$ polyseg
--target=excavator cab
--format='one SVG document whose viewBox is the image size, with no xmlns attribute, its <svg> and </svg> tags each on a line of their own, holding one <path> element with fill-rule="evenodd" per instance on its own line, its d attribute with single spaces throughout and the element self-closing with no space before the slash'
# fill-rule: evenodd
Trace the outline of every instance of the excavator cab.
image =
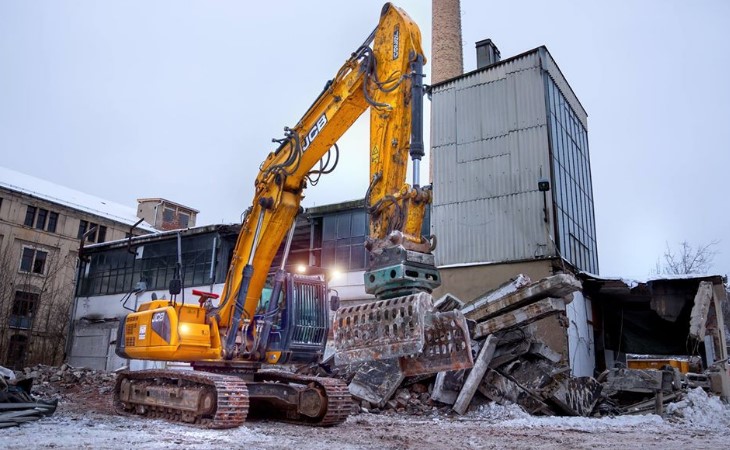
<svg viewBox="0 0 730 450">
<path fill-rule="evenodd" d="M 267 315 L 270 315 L 271 325 L 267 341 L 265 362 L 270 364 L 283 363 L 308 363 L 320 360 L 324 352 L 330 325 L 326 282 L 318 276 L 311 276 L 287 273 L 285 277 L 284 286 L 277 299 L 271 299 L 272 288 L 264 288 L 257 313 L 249 323 L 245 324 L 245 351 L 253 351 L 258 347 L 257 340 L 261 338 L 260 332 Z"/>
</svg>

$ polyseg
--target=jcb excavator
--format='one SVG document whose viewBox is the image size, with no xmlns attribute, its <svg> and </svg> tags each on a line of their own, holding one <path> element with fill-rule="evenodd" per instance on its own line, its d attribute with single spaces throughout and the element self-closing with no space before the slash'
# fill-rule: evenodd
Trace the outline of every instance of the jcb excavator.
<svg viewBox="0 0 730 450">
<path fill-rule="evenodd" d="M 388 3 L 382 9 L 379 24 L 363 44 L 347 60 L 295 127 L 285 129 L 286 135 L 263 163 L 256 179 L 254 202 L 245 215 L 219 303 L 215 294 L 195 291 L 200 304 L 180 304 L 173 300 L 181 288 L 179 281 L 170 284 L 171 299 L 159 299 L 143 304 L 123 320 L 118 330 L 117 355 L 134 359 L 190 362 L 195 371 L 167 370 L 127 371 L 119 374 L 114 399 L 116 408 L 122 412 L 170 419 L 215 428 L 238 427 L 249 414 L 318 426 L 336 425 L 346 419 L 352 406 L 346 383 L 336 379 L 304 376 L 282 370 L 261 369 L 279 364 L 315 362 L 322 356 L 330 325 L 326 281 L 319 277 L 285 273 L 284 267 L 305 187 L 330 170 L 340 155 L 336 142 L 364 111 L 370 108 L 370 184 L 365 197 L 369 215 L 369 269 L 365 274 L 366 290 L 381 300 L 366 305 L 339 309 L 333 322 L 338 365 L 382 359 L 399 362 L 404 373 L 412 374 L 471 367 L 472 361 L 465 320 L 457 313 L 433 313 L 430 292 L 441 283 L 432 257 L 433 240 L 420 235 L 425 209 L 431 200 L 431 189 L 419 185 L 419 163 L 424 154 L 422 135 L 423 68 L 424 60 L 419 29 L 404 11 Z M 265 288 L 272 262 L 285 241 L 282 266 L 276 271 L 271 288 Z M 413 185 L 405 184 L 409 153 L 413 161 Z"/>
</svg>

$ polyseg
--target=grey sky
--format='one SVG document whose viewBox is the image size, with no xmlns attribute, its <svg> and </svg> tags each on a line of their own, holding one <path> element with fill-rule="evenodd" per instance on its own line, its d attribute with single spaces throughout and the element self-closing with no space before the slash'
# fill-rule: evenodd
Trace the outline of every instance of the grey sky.
<svg viewBox="0 0 730 450">
<path fill-rule="evenodd" d="M 383 1 L 250 1 L 0 1 L 0 165 L 131 206 L 141 197 L 164 197 L 201 210 L 198 223 L 235 222 L 251 201 L 253 181 L 261 161 L 274 148 L 269 139 L 281 136 L 283 126 L 294 125 L 327 81 L 376 24 Z M 589 131 L 601 274 L 647 276 L 667 243 L 720 241 L 714 270 L 723 274 L 730 272 L 727 189 L 724 177 L 730 166 L 730 94 L 729 71 L 730 1 L 508 2 L 462 0 L 465 70 L 475 69 L 474 42 L 489 37 L 498 45 L 504 59 L 545 43 L 589 114 Z M 308 191 L 304 206 L 361 198 L 367 186 L 367 122 L 361 121 L 341 140 L 343 159 L 337 171 Z M 430 55 L 430 1 L 397 1 L 421 27 L 426 55 Z"/>
</svg>

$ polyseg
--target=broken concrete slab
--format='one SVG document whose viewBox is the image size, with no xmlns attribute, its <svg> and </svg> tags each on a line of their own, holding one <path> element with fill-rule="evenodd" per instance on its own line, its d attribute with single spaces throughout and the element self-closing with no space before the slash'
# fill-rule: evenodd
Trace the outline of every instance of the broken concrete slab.
<svg viewBox="0 0 730 450">
<path fill-rule="evenodd" d="M 618 368 L 620 369 L 610 369 L 607 374 L 606 380 L 605 391 L 610 395 L 619 392 L 653 393 L 660 389 L 669 392 L 673 391 L 674 379 L 674 370 L 659 370 L 649 369 L 643 370 Z"/>
<path fill-rule="evenodd" d="M 497 371 L 510 378 L 522 387 L 538 397 L 545 399 L 549 397 L 553 385 L 558 381 L 568 376 L 569 367 L 565 366 L 557 366 L 543 359 L 537 358 L 523 358 L 506 366 L 500 367 Z"/>
<path fill-rule="evenodd" d="M 528 352 L 531 347 L 532 342 L 526 338 L 521 340 L 509 342 L 502 344 L 500 339 L 499 344 L 496 349 L 493 357 L 489 364 L 489 368 L 496 368 L 511 362 L 515 360 Z"/>
<path fill-rule="evenodd" d="M 465 374 L 465 370 L 458 370 L 460 371 L 439 372 L 436 377 L 431 395 L 431 399 L 445 404 L 453 405 L 456 400 L 463 385 Z"/>
<path fill-rule="evenodd" d="M 433 306 L 434 310 L 443 312 L 447 312 L 455 310 L 461 310 L 464 306 L 464 302 L 459 299 L 455 296 L 449 293 L 447 293 L 437 300 L 435 301 Z"/>
<path fill-rule="evenodd" d="M 565 311 L 565 301 L 561 298 L 547 298 L 517 309 L 512 311 L 506 312 L 498 316 L 477 324 L 475 328 L 473 337 L 477 339 L 499 331 L 506 330 L 519 326 L 528 324 L 549 315 Z"/>
<path fill-rule="evenodd" d="M 532 414 L 555 415 L 550 407 L 539 398 L 531 393 L 509 378 L 492 369 L 488 369 L 478 388 L 479 392 L 487 398 L 500 404 L 515 403 L 519 405 L 528 413 Z"/>
<path fill-rule="evenodd" d="M 556 383 L 556 387 L 550 395 L 549 400 L 569 415 L 586 417 L 590 415 L 599 399 L 602 388 L 602 385 L 592 377 L 568 377 L 561 380 Z"/>
<path fill-rule="evenodd" d="M 522 288 L 531 284 L 532 282 L 530 278 L 523 274 L 519 274 L 515 279 L 503 284 L 497 288 L 479 296 L 472 301 L 469 305 L 464 306 L 461 310 L 465 315 L 472 311 L 479 309 L 488 303 L 497 300 L 517 291 Z"/>
<path fill-rule="evenodd" d="M 372 404 L 382 408 L 401 384 L 405 378 L 400 369 L 398 359 L 389 359 L 391 360 L 372 361 L 361 365 L 349 385 L 349 391 L 351 395 L 359 399 L 367 401 Z"/>
<path fill-rule="evenodd" d="M 568 274 L 558 274 L 544 279 L 509 294 L 499 299 L 485 303 L 477 308 L 466 310 L 469 306 L 464 308 L 464 313 L 467 319 L 482 321 L 516 309 L 534 302 L 538 300 L 550 297 L 557 298 L 565 297 L 572 293 L 581 289 L 582 285 L 580 281 L 572 275 Z M 569 303 L 571 299 L 566 299 L 566 303 Z"/>
<path fill-rule="evenodd" d="M 530 344 L 529 352 L 530 354 L 541 357 L 551 362 L 555 363 L 559 363 L 562 359 L 562 355 L 551 348 L 547 345 L 542 342 L 534 342 Z"/>
<path fill-rule="evenodd" d="M 465 413 L 492 359 L 496 348 L 497 337 L 493 335 L 488 336 L 479 353 L 475 362 L 474 366 L 469 373 L 459 394 L 452 409 L 461 415 Z"/>
<path fill-rule="evenodd" d="M 691 311 L 689 336 L 697 340 L 702 341 L 706 333 L 706 323 L 709 310 L 713 297 L 713 283 L 706 281 L 701 281 L 694 299 L 694 304 Z"/>
<path fill-rule="evenodd" d="M 677 392 L 672 394 L 657 396 L 651 399 L 642 401 L 626 407 L 622 408 L 621 413 L 624 414 L 643 414 L 652 411 L 659 413 L 657 410 L 657 404 L 660 400 L 662 404 L 671 402 L 678 398 Z"/>
</svg>

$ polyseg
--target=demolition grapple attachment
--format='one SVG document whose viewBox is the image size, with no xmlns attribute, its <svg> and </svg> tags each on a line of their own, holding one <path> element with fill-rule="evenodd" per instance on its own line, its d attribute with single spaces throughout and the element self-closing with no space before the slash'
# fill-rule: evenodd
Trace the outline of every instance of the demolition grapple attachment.
<svg viewBox="0 0 730 450">
<path fill-rule="evenodd" d="M 399 358 L 401 371 L 407 376 L 471 368 L 473 364 L 469 334 L 465 318 L 459 311 L 445 312 L 434 311 L 432 295 L 424 292 L 388 299 L 351 307 L 341 308 L 336 312 L 334 325 L 335 365 L 355 364 L 369 361 Z"/>
</svg>

